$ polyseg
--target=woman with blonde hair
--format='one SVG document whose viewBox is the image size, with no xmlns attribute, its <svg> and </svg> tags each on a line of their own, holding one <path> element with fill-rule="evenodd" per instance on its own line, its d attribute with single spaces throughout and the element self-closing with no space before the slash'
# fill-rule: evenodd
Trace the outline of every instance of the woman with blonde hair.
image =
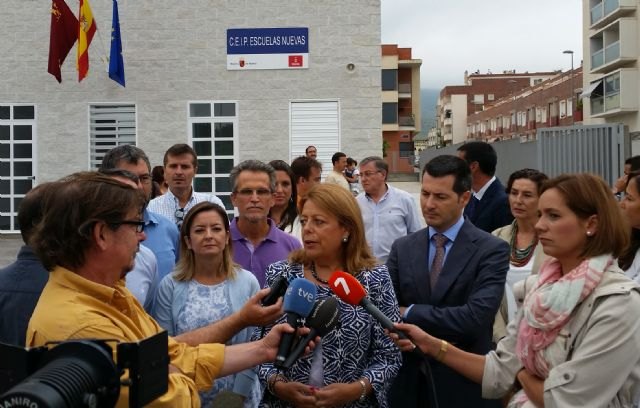
<svg viewBox="0 0 640 408">
<path fill-rule="evenodd" d="M 173 337 L 208 325 L 223 319 L 240 310 L 259 289 L 258 281 L 252 273 L 241 268 L 233 262 L 228 216 L 225 209 L 216 204 L 203 202 L 196 205 L 186 214 L 181 230 L 180 259 L 173 274 L 168 275 L 161 281 L 156 299 L 154 316 L 159 324 Z M 261 397 L 260 388 L 255 371 L 251 369 L 216 380 L 211 390 L 200 393 L 202 406 L 209 406 L 219 393 L 224 391 L 243 401 L 245 407 L 256 407 Z M 235 344 L 248 342 L 254 327 L 247 327 L 236 334 L 228 344 Z"/>
<path fill-rule="evenodd" d="M 640 392 L 640 318 L 640 287 L 624 275 L 617 265 L 616 259 L 629 243 L 629 233 L 618 205 L 608 186 L 600 177 L 588 174 L 559 175 L 545 183 L 539 201 L 540 217 L 535 227 L 540 242 L 549 258 L 542 266 L 538 275 L 527 280 L 535 279 L 522 307 L 507 328 L 507 336 L 498 343 L 497 350 L 481 355 L 469 353 L 431 336 L 414 325 L 396 324 L 397 328 L 405 332 L 422 351 L 470 379 L 482 385 L 483 398 L 505 398 L 509 407 L 633 407 Z M 414 347 L 408 340 L 398 340 L 397 335 L 390 334 L 404 351 Z"/>
<path fill-rule="evenodd" d="M 346 407 L 386 407 L 388 389 L 401 364 L 400 351 L 385 334 L 382 327 L 363 307 L 346 304 L 338 299 L 340 323 L 337 328 L 325 335 L 312 354 L 298 359 L 291 368 L 284 373 L 279 373 L 272 363 L 260 366 L 259 377 L 266 389 L 262 406 L 273 407 L 307 406 Z M 369 299 L 391 320 L 399 321 L 399 310 L 387 268 L 377 264 L 366 242 L 360 209 L 352 194 L 338 185 L 321 184 L 313 187 L 302 199 L 300 205 L 300 216 L 304 248 L 292 253 L 288 260 L 272 264 L 267 270 L 266 279 L 268 285 L 281 275 L 289 279 L 304 278 L 314 283 L 317 288 L 317 300 L 334 296 L 328 286 L 328 280 L 335 270 L 342 270 L 353 275 L 367 290 Z"/>
</svg>

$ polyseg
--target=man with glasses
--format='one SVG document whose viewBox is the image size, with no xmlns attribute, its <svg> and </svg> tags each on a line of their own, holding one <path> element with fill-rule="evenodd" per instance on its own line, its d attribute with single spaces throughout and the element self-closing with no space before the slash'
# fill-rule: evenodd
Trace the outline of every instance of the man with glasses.
<svg viewBox="0 0 640 408">
<path fill-rule="evenodd" d="M 175 223 L 165 216 L 152 212 L 145 208 L 143 212 L 143 218 L 145 222 L 145 231 L 146 239 L 142 245 L 152 251 L 156 258 L 158 271 L 156 285 L 161 279 L 172 271 L 179 257 L 179 231 Z M 148 157 L 142 149 L 131 145 L 120 145 L 108 151 L 103 158 L 100 168 L 101 172 L 117 169 L 126 170 L 137 176 L 140 182 L 138 186 L 144 193 L 146 200 L 150 200 L 152 188 L 151 166 Z M 130 286 L 130 278 L 126 285 L 131 289 L 135 289 Z M 137 290 L 131 290 L 135 294 Z"/>
<path fill-rule="evenodd" d="M 270 209 L 273 205 L 276 180 L 275 170 L 268 164 L 255 160 L 248 160 L 242 162 L 232 169 L 230 176 L 232 191 L 231 197 L 233 205 L 237 208 L 237 216 L 230 225 L 234 261 L 253 273 L 259 281 L 261 287 L 265 285 L 265 270 L 271 263 L 286 259 L 291 251 L 301 248 L 301 243 L 294 237 L 279 229 L 268 216 Z"/>
<path fill-rule="evenodd" d="M 159 333 L 163 330 L 141 307 L 124 286 L 123 280 L 133 266 L 140 242 L 145 239 L 142 212 L 146 199 L 137 188 L 96 172 L 87 172 L 73 175 L 60 182 L 44 204 L 43 218 L 34 229 L 30 242 L 35 252 L 49 272 L 49 278 L 35 309 L 27 330 L 26 347 L 37 347 L 53 342 L 74 339 L 102 339 L 117 342 L 137 342 Z M 215 378 L 239 372 L 261 363 L 274 360 L 282 333 L 294 331 L 286 325 L 278 325 L 261 340 L 232 346 L 207 343 L 225 343 L 242 327 L 264 325 L 281 315 L 282 302 L 264 308 L 259 305 L 260 298 L 265 296 L 268 290 L 261 290 L 240 311 L 213 324 L 168 339 L 168 392 L 152 402 L 152 406 L 187 407 L 200 405 L 198 389 L 210 389 Z M 121 386 L 117 407 L 127 406 L 129 387 Z"/>
<path fill-rule="evenodd" d="M 197 172 L 197 155 L 191 146 L 184 144 L 175 144 L 166 151 L 163 161 L 164 165 L 164 173 L 165 181 L 168 185 L 167 193 L 155 198 L 150 202 L 148 207 L 150 211 L 163 215 L 175 222 L 178 227 L 181 227 L 185 215 L 190 208 L 201 202 L 208 201 L 225 208 L 224 204 L 218 197 L 211 193 L 201 193 L 193 191 L 192 182 Z"/>
<path fill-rule="evenodd" d="M 396 239 L 417 231 L 421 228 L 420 216 L 414 198 L 408 193 L 393 187 L 387 184 L 388 165 L 381 157 L 371 156 L 362 160 L 360 164 L 360 182 L 364 191 L 358 195 L 356 199 L 361 209 L 364 221 L 366 238 L 374 254 L 382 263 L 386 262 L 393 243 Z"/>
</svg>

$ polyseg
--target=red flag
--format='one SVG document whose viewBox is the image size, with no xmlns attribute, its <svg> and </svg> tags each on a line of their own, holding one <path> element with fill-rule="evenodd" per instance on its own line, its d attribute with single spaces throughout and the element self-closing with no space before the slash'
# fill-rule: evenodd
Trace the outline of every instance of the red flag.
<svg viewBox="0 0 640 408">
<path fill-rule="evenodd" d="M 78 21 L 72 12 L 66 4 L 64 0 L 52 0 L 51 13 L 51 19 L 50 42 L 48 66 L 48 72 L 54 76 L 60 84 L 61 82 L 61 66 L 69 52 L 73 46 L 77 38 L 77 33 Z"/>
<path fill-rule="evenodd" d="M 91 43 L 93 37 L 96 31 L 96 26 L 88 0 L 80 0 L 78 32 L 77 63 L 78 75 L 79 82 L 87 76 L 89 68 L 89 60 L 88 49 Z"/>
</svg>

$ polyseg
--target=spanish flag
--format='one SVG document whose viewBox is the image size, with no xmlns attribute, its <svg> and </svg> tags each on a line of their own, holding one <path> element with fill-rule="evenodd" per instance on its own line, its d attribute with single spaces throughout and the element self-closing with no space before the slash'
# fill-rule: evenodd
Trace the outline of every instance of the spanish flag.
<svg viewBox="0 0 640 408">
<path fill-rule="evenodd" d="M 89 59 L 88 50 L 96 30 L 96 26 L 88 0 L 79 0 L 80 7 L 79 10 L 78 38 L 77 55 L 77 65 L 79 82 L 87 76 L 89 68 Z"/>
</svg>

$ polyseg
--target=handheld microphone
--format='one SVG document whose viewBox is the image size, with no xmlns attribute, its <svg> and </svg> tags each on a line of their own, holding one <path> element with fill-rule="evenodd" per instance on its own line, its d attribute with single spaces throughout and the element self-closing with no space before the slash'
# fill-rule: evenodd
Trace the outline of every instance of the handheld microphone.
<svg viewBox="0 0 640 408">
<path fill-rule="evenodd" d="M 284 296 L 288 287 L 289 283 L 286 277 L 280 274 L 274 281 L 270 287 L 271 291 L 262 299 L 262 306 L 270 306 L 276 303 L 279 297 Z"/>
<path fill-rule="evenodd" d="M 335 271 L 329 279 L 329 287 L 338 297 L 346 303 L 353 305 L 359 305 L 363 307 L 386 329 L 397 334 L 402 339 L 409 339 L 403 332 L 399 331 L 393 326 L 393 322 L 378 309 L 367 297 L 367 293 L 365 289 L 355 277 L 343 271 Z M 417 353 L 422 354 L 419 348 L 415 347 Z"/>
<path fill-rule="evenodd" d="M 312 311 L 306 319 L 306 325 L 310 328 L 310 332 L 303 338 L 299 341 L 281 367 L 288 370 L 293 364 L 303 353 L 307 345 L 317 336 L 324 336 L 336 327 L 339 322 L 339 312 L 338 303 L 336 299 L 332 297 L 327 297 L 316 302 Z"/>
<path fill-rule="evenodd" d="M 303 278 L 295 278 L 289 285 L 284 297 L 283 307 L 287 317 L 287 323 L 296 329 L 300 326 L 299 318 L 307 317 L 313 308 L 317 292 L 316 286 L 309 281 Z M 293 342 L 296 333 L 283 333 L 274 365 L 280 368 L 287 358 L 291 350 Z"/>
</svg>

